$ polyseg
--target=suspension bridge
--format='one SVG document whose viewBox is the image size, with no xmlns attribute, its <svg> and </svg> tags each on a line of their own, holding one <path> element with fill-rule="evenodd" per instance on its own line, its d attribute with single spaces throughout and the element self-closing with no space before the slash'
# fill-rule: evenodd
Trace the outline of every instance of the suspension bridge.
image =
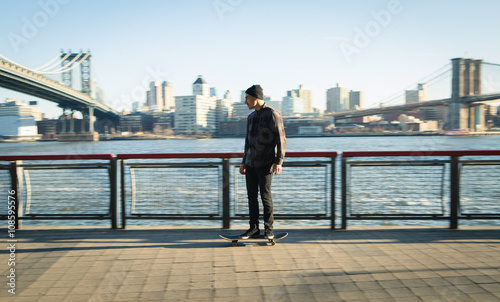
<svg viewBox="0 0 500 302">
<path fill-rule="evenodd" d="M 81 112 L 83 116 L 88 116 L 88 124 L 85 128 L 89 130 L 83 135 L 76 135 L 74 129 L 74 122 L 72 113 L 69 122 L 69 131 L 59 137 L 67 137 L 68 140 L 81 139 L 86 135 L 91 140 L 96 140 L 98 136 L 94 129 L 94 124 L 97 119 L 106 119 L 115 126 L 118 125 L 120 116 L 118 112 L 92 97 L 91 85 L 90 66 L 91 54 L 82 52 L 76 53 L 70 52 L 63 52 L 59 55 L 44 65 L 34 69 L 29 68 L 16 63 L 0 55 L 0 86 L 57 103 L 63 110 L 63 116 L 68 112 L 73 113 L 77 111 Z M 72 88 L 73 82 L 72 71 L 80 65 L 81 77 L 81 91 Z M 62 82 L 55 81 L 47 77 L 47 75 L 62 74 Z"/>
<path fill-rule="evenodd" d="M 484 112 L 486 103 L 500 101 L 500 64 L 491 63 L 473 59 L 455 58 L 449 63 L 429 75 L 423 79 L 413 84 L 406 89 L 398 92 L 381 101 L 377 107 L 366 108 L 361 110 L 352 110 L 325 114 L 339 120 L 381 114 L 397 111 L 413 110 L 419 108 L 426 108 L 445 107 L 447 111 L 447 120 L 446 127 L 451 130 L 458 130 L 469 129 L 473 131 L 482 131 L 485 127 Z M 408 101 L 408 96 L 413 91 L 408 89 L 423 85 L 428 90 L 434 90 L 434 95 L 442 95 L 439 99 L 427 100 L 421 98 L 415 101 Z"/>
</svg>

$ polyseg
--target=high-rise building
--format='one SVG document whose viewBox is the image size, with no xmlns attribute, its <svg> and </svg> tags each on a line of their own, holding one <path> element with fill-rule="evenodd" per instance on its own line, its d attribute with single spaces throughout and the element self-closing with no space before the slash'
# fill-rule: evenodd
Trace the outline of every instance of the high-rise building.
<svg viewBox="0 0 500 302">
<path fill-rule="evenodd" d="M 199 75 L 197 79 L 193 84 L 193 95 L 199 95 L 207 97 L 209 97 L 211 96 L 210 91 L 210 87 L 206 81 L 202 78 L 202 75 Z"/>
<path fill-rule="evenodd" d="M 176 92 L 174 87 L 173 86 L 170 82 L 164 81 L 162 84 L 162 92 L 163 110 L 174 109 L 175 107 L 175 96 Z"/>
<path fill-rule="evenodd" d="M 326 113 L 337 112 L 341 112 L 346 111 L 350 108 L 349 103 L 349 94 L 348 89 L 344 87 L 343 88 L 341 83 L 337 83 L 336 87 L 331 88 L 327 90 L 327 108 Z"/>
<path fill-rule="evenodd" d="M 426 85 L 424 84 L 418 84 L 417 90 L 406 90 L 405 93 L 405 98 L 406 104 L 411 103 L 422 102 L 426 100 Z"/>
<path fill-rule="evenodd" d="M 231 116 L 232 112 L 232 105 L 229 99 L 218 99 L 216 102 L 216 122 L 217 130 L 219 130 L 221 123 L 226 122 L 229 117 Z"/>
<path fill-rule="evenodd" d="M 161 83 L 157 81 L 155 81 L 150 83 L 150 89 L 146 92 L 147 97 L 146 106 L 148 106 L 150 110 L 158 111 L 171 109 L 175 107 L 175 89 L 172 84 L 166 81 L 160 84 Z"/>
<path fill-rule="evenodd" d="M 294 92 L 297 98 L 298 97 L 302 99 L 304 103 L 304 108 L 303 112 L 306 113 L 310 113 L 314 112 L 312 101 L 312 91 L 304 88 L 304 85 L 300 84 L 298 89 L 287 91 L 287 96 L 291 97 Z"/>
<path fill-rule="evenodd" d="M 210 90 L 210 96 L 214 96 L 217 97 L 217 91 L 215 87 L 211 87 Z"/>
<path fill-rule="evenodd" d="M 200 95 L 194 95 L 192 96 L 176 96 L 175 122 L 176 133 L 185 133 L 189 132 L 193 133 L 200 132 L 208 132 L 212 133 L 216 131 L 216 101 L 214 97 L 208 97 Z"/>
<path fill-rule="evenodd" d="M 352 91 L 352 89 L 349 93 L 349 109 L 352 110 L 358 110 L 362 108 L 363 102 L 363 98 L 362 100 L 363 95 L 361 91 Z"/>
<path fill-rule="evenodd" d="M 151 110 L 162 110 L 163 108 L 163 104 L 162 89 L 159 81 L 154 81 L 150 83 L 150 89 L 147 93 L 147 106 L 149 106 Z"/>
<path fill-rule="evenodd" d="M 211 96 L 209 85 L 199 76 L 197 80 L 193 83 L 193 95 L 187 96 L 176 96 L 175 99 L 176 108 L 175 113 L 175 129 L 176 133 L 187 133 L 206 132 L 215 133 L 217 127 L 216 122 L 216 98 Z"/>
<path fill-rule="evenodd" d="M 288 116 L 295 113 L 304 113 L 304 100 L 294 95 L 296 94 L 292 92 L 292 96 L 289 96 L 283 97 L 281 114 L 284 116 Z"/>
<path fill-rule="evenodd" d="M 225 121 L 232 115 L 232 111 L 233 107 L 231 101 L 231 91 L 227 90 L 225 94 L 223 99 L 218 99 L 216 102 L 216 122 L 218 128 L 220 124 L 220 123 Z"/>
<path fill-rule="evenodd" d="M 268 100 L 266 100 L 266 104 L 270 107 L 271 107 L 276 110 L 281 114 L 282 114 L 283 108 L 283 101 L 281 100 L 274 101 L 269 97 L 268 96 Z M 266 97 L 264 98 L 266 99 Z"/>
<path fill-rule="evenodd" d="M 227 90 L 225 94 L 224 95 L 224 99 L 229 100 L 231 103 L 232 101 L 232 94 L 231 90 Z"/>
<path fill-rule="evenodd" d="M 233 103 L 233 106 L 232 117 L 246 117 L 254 110 L 250 110 L 246 104 L 247 103 L 241 102 L 237 102 L 239 103 Z"/>
<path fill-rule="evenodd" d="M 245 101 L 245 97 L 246 93 L 244 89 L 243 91 L 242 89 L 240 97 L 240 101 L 244 103 Z"/>
<path fill-rule="evenodd" d="M 137 112 L 139 108 L 139 102 L 133 102 L 132 105 L 132 112 Z"/>
</svg>

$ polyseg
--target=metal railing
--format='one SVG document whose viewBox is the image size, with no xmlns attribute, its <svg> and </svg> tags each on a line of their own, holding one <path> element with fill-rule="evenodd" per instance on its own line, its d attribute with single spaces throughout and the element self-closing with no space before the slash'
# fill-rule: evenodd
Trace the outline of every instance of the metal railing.
<svg viewBox="0 0 500 302">
<path fill-rule="evenodd" d="M 16 200 L 16 211 L 10 213 L 4 205 L 0 211 L 0 219 L 6 219 L 15 214 L 16 227 L 20 228 L 22 220 L 110 220 L 112 228 L 126 228 L 127 222 L 151 219 L 174 220 L 221 220 L 223 228 L 230 228 L 231 220 L 248 220 L 248 211 L 245 178 L 238 171 L 243 153 L 167 153 L 163 154 L 118 154 L 0 156 L 0 190 L 13 196 L 3 200 Z M 288 152 L 284 164 L 284 173 L 273 177 L 273 197 L 276 220 L 330 220 L 331 229 L 335 228 L 335 218 L 341 216 L 341 228 L 347 228 L 347 220 L 449 220 L 450 228 L 456 229 L 460 219 L 500 219 L 500 150 L 483 151 L 439 151 L 343 152 L 340 173 L 335 172 L 337 152 Z M 340 210 L 335 207 L 336 181 L 341 184 Z"/>
<path fill-rule="evenodd" d="M 229 158 L 239 155 L 231 153 L 200 153 L 186 154 L 173 153 L 169 154 L 119 154 L 118 158 L 121 163 L 121 214 L 122 226 L 125 227 L 127 220 L 136 219 L 190 219 L 223 220 L 224 226 L 228 226 L 227 218 L 224 214 L 228 205 L 227 198 L 220 198 L 227 186 L 227 175 L 223 173 L 228 168 L 226 163 Z"/>
<path fill-rule="evenodd" d="M 325 220 L 330 221 L 330 228 L 335 229 L 335 165 L 337 152 L 288 152 L 283 165 L 284 172 L 273 178 L 272 191 L 275 219 L 280 220 Z M 234 164 L 232 177 L 234 189 L 232 201 L 233 207 L 231 214 L 231 219 L 249 220 L 245 176 L 239 174 L 239 167 L 241 160 Z"/>
<path fill-rule="evenodd" d="M 500 150 L 488 150 L 484 151 L 437 151 L 343 152 L 342 157 L 341 179 L 342 185 L 341 228 L 346 229 L 348 220 L 423 220 L 427 219 L 436 220 L 442 219 L 449 220 L 450 229 L 457 229 L 459 219 L 500 219 L 500 192 L 497 185 L 500 180 Z"/>
<path fill-rule="evenodd" d="M 54 220 L 58 219 L 81 220 L 111 220 L 112 228 L 118 228 L 117 213 L 117 166 L 116 157 L 111 154 L 86 154 L 84 155 L 35 155 L 13 156 L 0 156 L 0 162 L 10 162 L 10 164 L 0 166 L 1 177 L 2 183 L 7 185 L 0 185 L 3 192 L 9 192 L 10 197 L 4 199 L 11 201 L 16 206 L 8 211 L 6 205 L 0 212 L 0 218 L 4 219 L 14 216 L 16 229 L 20 227 L 22 220 Z M 9 176 L 5 173 L 8 169 Z"/>
<path fill-rule="evenodd" d="M 127 221 L 133 219 L 192 219 L 221 220 L 223 228 L 229 228 L 232 220 L 248 219 L 248 211 L 244 176 L 240 175 L 238 171 L 243 153 L 197 153 L 167 154 L 120 154 L 116 156 L 121 162 L 121 220 L 124 227 Z M 276 219 L 300 220 L 305 219 L 319 219 L 330 220 L 332 229 L 335 224 L 335 205 L 334 201 L 335 191 L 334 181 L 336 152 L 289 152 L 283 165 L 287 172 L 273 178 L 273 199 Z"/>
</svg>

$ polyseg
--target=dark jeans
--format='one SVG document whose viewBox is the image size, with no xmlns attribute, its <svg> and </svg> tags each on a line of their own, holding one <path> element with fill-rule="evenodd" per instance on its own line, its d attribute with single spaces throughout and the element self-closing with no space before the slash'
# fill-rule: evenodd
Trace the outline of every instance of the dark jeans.
<svg viewBox="0 0 500 302">
<path fill-rule="evenodd" d="M 259 213 L 258 194 L 259 188 L 264 210 L 264 224 L 266 229 L 273 229 L 274 218 L 273 215 L 273 202 L 271 194 L 271 187 L 273 175 L 272 170 L 272 165 L 265 165 L 267 166 L 256 168 L 246 166 L 246 184 L 247 188 L 250 223 L 251 228 L 259 226 Z"/>
</svg>

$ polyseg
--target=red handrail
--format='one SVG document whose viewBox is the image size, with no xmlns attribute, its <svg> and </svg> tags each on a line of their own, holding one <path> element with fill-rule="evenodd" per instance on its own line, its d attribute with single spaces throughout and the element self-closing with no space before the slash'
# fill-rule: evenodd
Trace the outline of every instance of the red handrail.
<svg viewBox="0 0 500 302">
<path fill-rule="evenodd" d="M 14 155 L 0 156 L 0 161 L 31 160 L 87 160 L 92 159 L 109 160 L 115 157 L 118 159 L 147 159 L 162 158 L 166 159 L 171 158 L 243 158 L 243 152 L 217 152 L 215 153 L 147 153 L 125 154 L 73 154 L 51 155 Z M 341 154 L 342 157 L 386 157 L 411 156 L 492 156 L 496 155 L 500 156 L 500 150 L 417 150 L 413 151 L 346 151 Z M 285 157 L 329 157 L 334 158 L 338 156 L 338 152 L 321 151 L 315 152 L 287 152 Z"/>
<path fill-rule="evenodd" d="M 136 159 L 169 158 L 243 158 L 243 152 L 233 152 L 231 153 L 153 153 L 149 154 L 145 153 L 133 154 L 118 154 L 116 159 Z M 285 157 L 337 157 L 338 152 L 287 152 Z"/>
<path fill-rule="evenodd" d="M 286 152 L 285 157 L 336 157 L 338 156 L 338 152 L 320 151 L 316 151 L 318 152 Z"/>
<path fill-rule="evenodd" d="M 143 159 L 164 158 L 164 159 L 171 158 L 235 158 L 242 157 L 244 153 L 139 153 L 135 154 L 118 154 L 116 159 Z"/>
<path fill-rule="evenodd" d="M 0 161 L 6 161 L 27 160 L 83 160 L 94 159 L 109 160 L 116 156 L 113 154 L 67 154 L 65 155 L 14 155 L 0 156 Z"/>
<path fill-rule="evenodd" d="M 413 151 L 350 151 L 342 152 L 342 157 L 382 157 L 413 156 L 482 156 L 500 155 L 500 150 L 433 150 L 435 151 L 429 150 L 424 151 L 420 150 Z"/>
</svg>

